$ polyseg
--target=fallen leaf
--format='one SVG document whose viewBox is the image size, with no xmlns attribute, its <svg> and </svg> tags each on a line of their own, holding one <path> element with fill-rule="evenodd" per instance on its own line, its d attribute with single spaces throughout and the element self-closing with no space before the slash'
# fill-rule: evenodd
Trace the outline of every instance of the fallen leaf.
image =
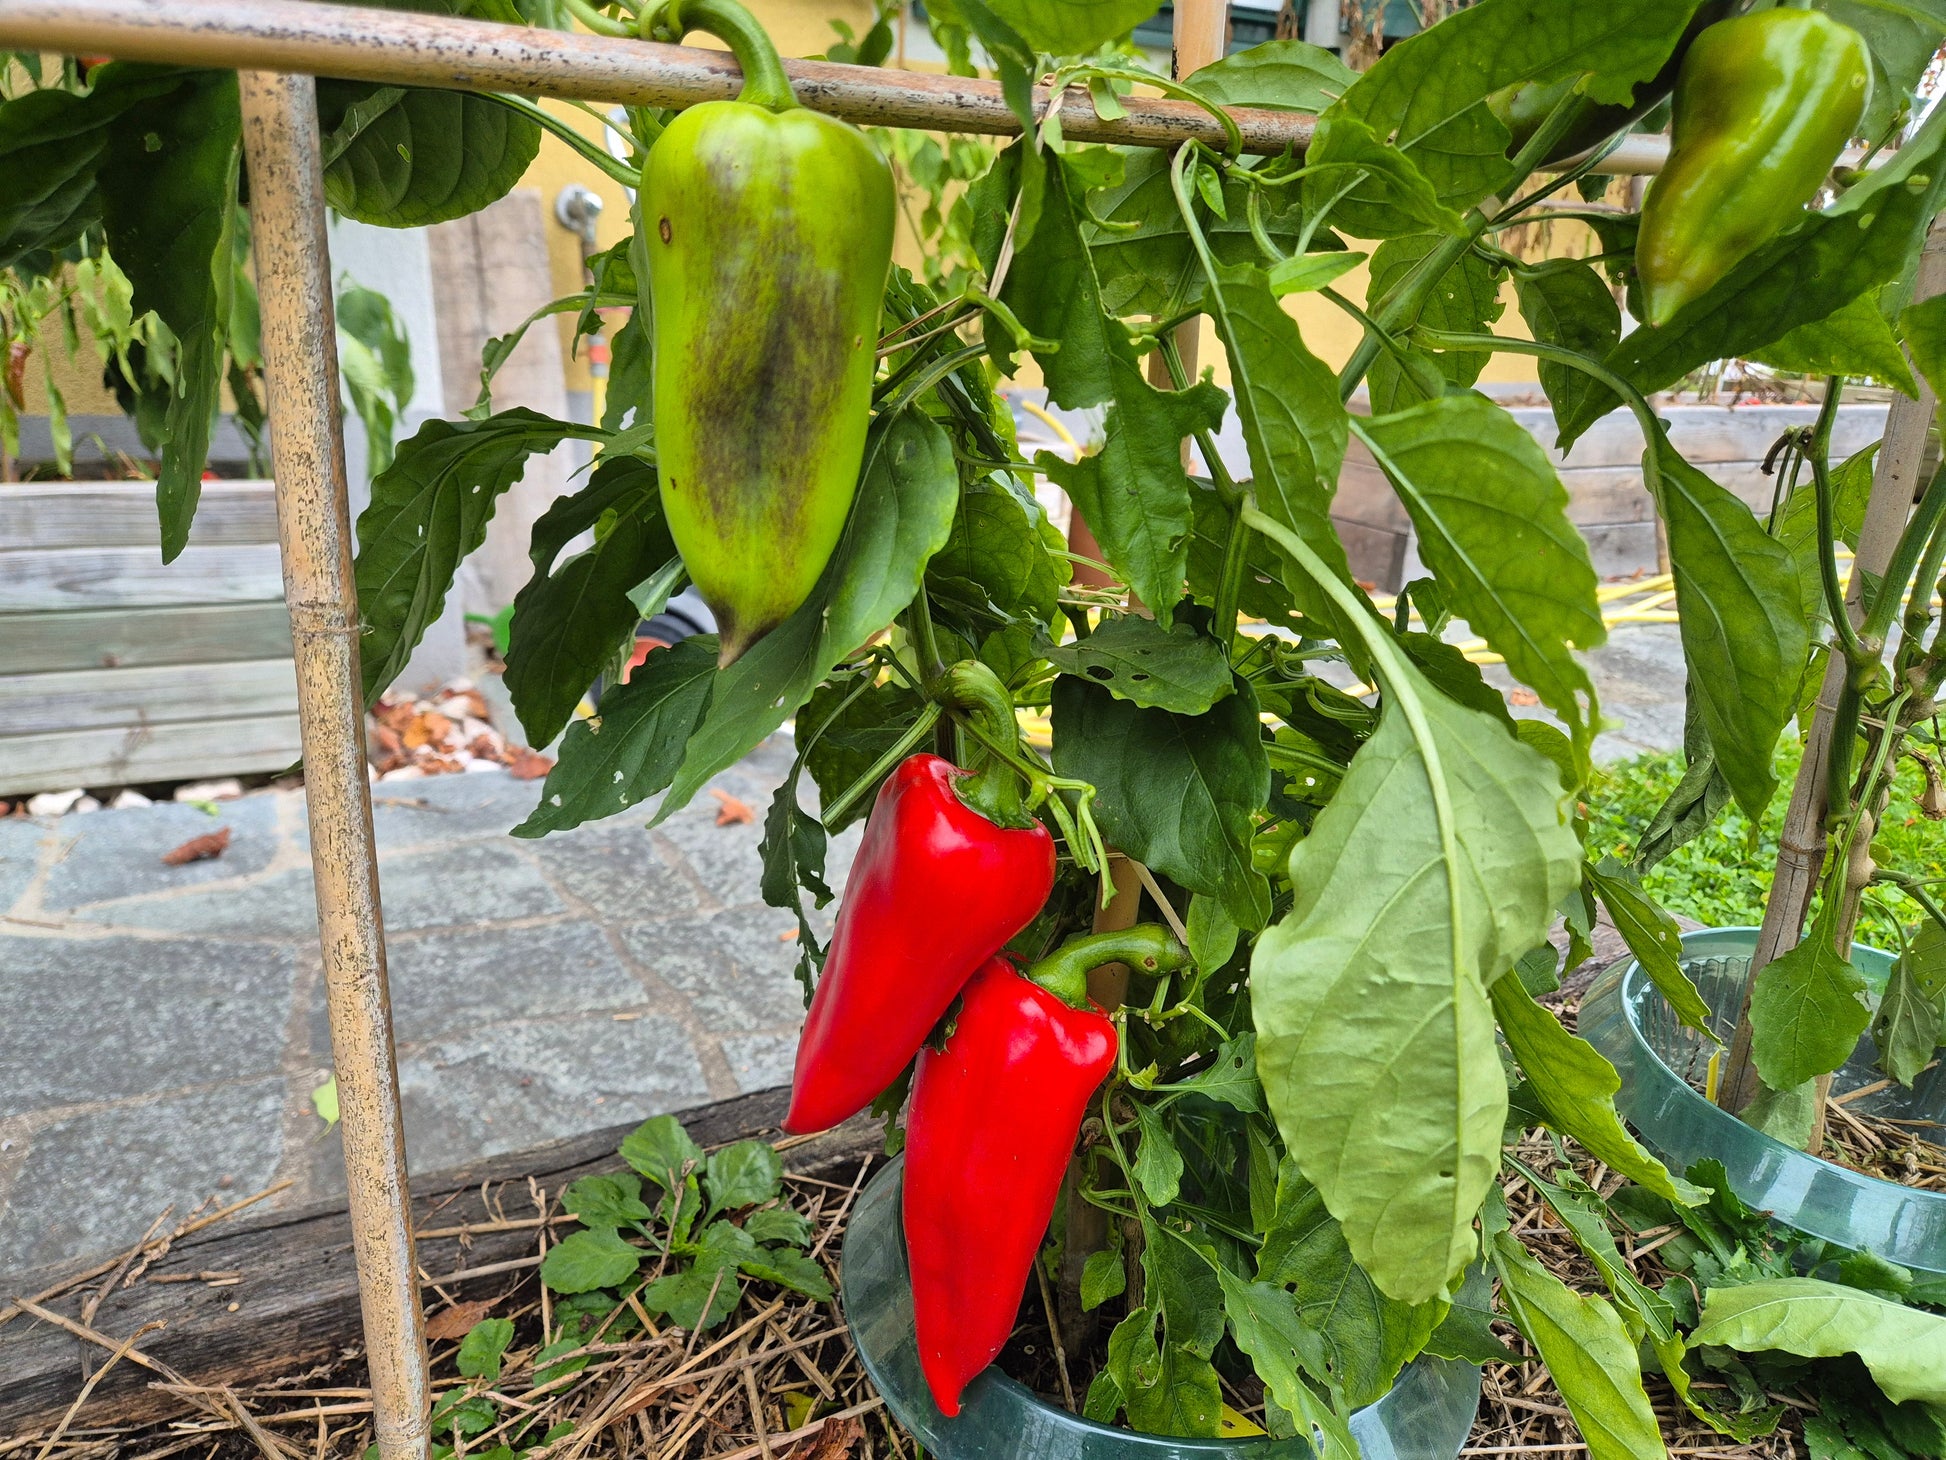
<svg viewBox="0 0 1946 1460">
<path fill-rule="evenodd" d="M 339 1122 L 340 1115 L 339 1092 L 334 1072 L 311 1091 L 311 1102 L 318 1117 L 325 1122 L 326 1131 Z"/>
<path fill-rule="evenodd" d="M 792 928 L 784 931 L 778 934 L 777 941 L 781 943 L 787 943 L 796 941 L 799 935 L 799 929 Z"/>
<path fill-rule="evenodd" d="M 509 750 L 506 763 L 508 773 L 517 780 L 532 780 L 544 778 L 553 768 L 554 762 L 548 757 L 525 747 L 515 747 Z"/>
<path fill-rule="evenodd" d="M 457 1303 L 429 1318 L 426 1324 L 426 1337 L 434 1341 L 450 1341 L 462 1338 L 498 1304 L 498 1297 Z"/>
<path fill-rule="evenodd" d="M 475 737 L 468 747 L 468 753 L 476 758 L 494 761 L 502 761 L 506 753 L 504 746 L 495 743 L 494 736 L 482 734 Z"/>
<path fill-rule="evenodd" d="M 845 1460 L 853 1454 L 858 1444 L 865 1436 L 865 1428 L 861 1418 L 853 1416 L 827 1418 L 816 1435 L 794 1447 L 790 1454 L 790 1460 Z"/>
<path fill-rule="evenodd" d="M 1510 704 L 1517 707 L 1530 707 L 1539 704 L 1539 696 L 1534 692 L 1523 687 L 1515 687 L 1508 692 L 1507 699 Z"/>
<path fill-rule="evenodd" d="M 415 718 L 417 713 L 410 700 L 394 701 L 386 699 L 381 701 L 373 712 L 375 718 L 395 731 L 402 734 Z"/>
<path fill-rule="evenodd" d="M 444 746 L 455 728 L 452 720 L 443 715 L 430 711 L 414 717 L 403 733 L 403 742 L 407 749 L 416 749 L 429 746 Z"/>
<path fill-rule="evenodd" d="M 381 773 L 407 763 L 400 734 L 381 722 L 372 726 L 372 739 L 377 753 L 374 757 L 374 766 Z"/>
<path fill-rule="evenodd" d="M 720 803 L 715 825 L 720 826 L 751 824 L 755 819 L 755 812 L 748 804 L 720 789 L 712 787 L 710 792 Z"/>
<path fill-rule="evenodd" d="M 221 857 L 231 843 L 231 829 L 226 826 L 207 834 L 192 838 L 162 855 L 161 860 L 164 865 L 177 866 Z"/>
</svg>

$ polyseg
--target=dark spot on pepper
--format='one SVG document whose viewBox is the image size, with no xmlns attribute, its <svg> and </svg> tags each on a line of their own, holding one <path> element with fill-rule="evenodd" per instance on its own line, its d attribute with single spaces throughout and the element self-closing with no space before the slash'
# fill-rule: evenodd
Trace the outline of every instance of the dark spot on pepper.
<svg viewBox="0 0 1946 1460">
<path fill-rule="evenodd" d="M 658 232 L 661 239 L 666 245 L 672 241 L 672 229 L 670 221 L 666 215 L 659 219 Z"/>
</svg>

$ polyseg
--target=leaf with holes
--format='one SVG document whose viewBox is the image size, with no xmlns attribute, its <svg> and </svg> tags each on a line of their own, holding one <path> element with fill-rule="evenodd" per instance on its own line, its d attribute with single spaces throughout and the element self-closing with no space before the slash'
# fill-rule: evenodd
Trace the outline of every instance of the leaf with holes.
<svg viewBox="0 0 1946 1460">
<path fill-rule="evenodd" d="M 1046 649 L 1046 657 L 1064 672 L 1102 685 L 1113 695 L 1134 705 L 1189 715 L 1200 714 L 1231 693 L 1232 684 L 1227 655 L 1217 641 L 1188 622 L 1180 621 L 1167 630 L 1145 616 L 1131 614 L 1108 620 L 1086 638 Z"/>
</svg>

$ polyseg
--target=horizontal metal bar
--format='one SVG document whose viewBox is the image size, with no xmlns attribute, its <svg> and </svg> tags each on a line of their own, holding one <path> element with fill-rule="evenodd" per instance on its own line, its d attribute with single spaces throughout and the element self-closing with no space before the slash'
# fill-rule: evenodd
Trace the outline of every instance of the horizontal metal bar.
<svg viewBox="0 0 1946 1460">
<path fill-rule="evenodd" d="M 477 90 L 670 108 L 735 96 L 741 71 L 727 52 L 422 14 L 285 0 L 0 0 L 0 47 L 220 68 L 307 74 L 391 84 Z M 808 60 L 786 60 L 786 70 L 803 104 L 859 124 L 1007 136 L 1021 130 L 994 81 Z M 1085 91 L 1071 88 L 1059 100 L 1062 135 L 1080 141 L 1167 146 L 1194 139 L 1222 146 L 1224 130 L 1201 106 L 1175 99 L 1127 96 L 1123 118 L 1099 119 Z M 1239 107 L 1229 109 L 1251 154 L 1271 155 L 1308 146 L 1316 118 L 1295 112 Z"/>
</svg>

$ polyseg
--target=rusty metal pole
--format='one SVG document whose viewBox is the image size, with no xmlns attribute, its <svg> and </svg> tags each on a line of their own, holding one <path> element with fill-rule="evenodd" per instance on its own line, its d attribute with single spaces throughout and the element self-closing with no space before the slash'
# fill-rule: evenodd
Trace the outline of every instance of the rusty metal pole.
<svg viewBox="0 0 1946 1460">
<path fill-rule="evenodd" d="M 349 1205 L 378 1448 L 382 1460 L 422 1460 L 429 1447 L 429 1385 L 387 980 L 364 738 L 352 548 L 314 79 L 244 71 L 240 83 L 285 592 L 294 644 L 312 857 L 334 1061 L 338 1079 Z"/>
</svg>

